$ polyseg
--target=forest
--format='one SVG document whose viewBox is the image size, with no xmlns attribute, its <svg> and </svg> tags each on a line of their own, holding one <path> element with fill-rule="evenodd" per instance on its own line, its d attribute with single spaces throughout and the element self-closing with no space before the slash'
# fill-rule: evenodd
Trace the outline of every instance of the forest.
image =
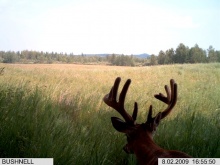
<svg viewBox="0 0 220 165">
<path fill-rule="evenodd" d="M 220 51 L 213 48 L 213 46 L 209 46 L 207 50 L 203 49 L 197 44 L 193 47 L 190 48 L 182 43 L 180 43 L 175 50 L 173 47 L 165 51 L 160 51 L 157 55 L 153 54 L 146 58 L 139 58 L 134 55 L 114 54 L 107 54 L 102 56 L 98 55 L 84 55 L 83 53 L 80 55 L 75 55 L 72 53 L 67 54 L 62 52 L 48 52 L 28 50 L 18 51 L 0 51 L 0 63 L 16 63 L 31 64 L 35 63 L 48 64 L 56 63 L 81 64 L 100 64 L 122 66 L 140 66 L 157 65 L 172 64 L 179 63 L 177 64 L 190 63 L 207 63 L 220 62 Z"/>
</svg>

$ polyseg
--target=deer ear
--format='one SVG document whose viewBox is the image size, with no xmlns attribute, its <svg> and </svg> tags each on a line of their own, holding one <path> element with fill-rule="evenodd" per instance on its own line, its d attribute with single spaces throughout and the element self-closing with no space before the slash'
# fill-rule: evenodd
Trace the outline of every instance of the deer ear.
<svg viewBox="0 0 220 165">
<path fill-rule="evenodd" d="M 127 133 L 129 129 L 129 125 L 125 122 L 119 118 L 115 117 L 111 117 L 112 124 L 115 129 L 120 132 Z"/>
</svg>

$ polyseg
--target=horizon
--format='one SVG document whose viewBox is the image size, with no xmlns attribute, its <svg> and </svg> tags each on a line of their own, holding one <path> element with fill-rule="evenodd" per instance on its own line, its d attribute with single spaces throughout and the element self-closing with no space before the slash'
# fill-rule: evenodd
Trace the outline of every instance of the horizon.
<svg viewBox="0 0 220 165">
<path fill-rule="evenodd" d="M 14 0 L 9 1 L 5 0 L 0 0 L 0 20 L 1 24 L 0 31 L 1 35 L 0 40 L 0 50 L 5 51 L 17 51 L 28 50 L 50 52 L 61 52 L 77 54 L 121 54 L 130 55 L 141 54 L 145 53 L 150 55 L 153 54 L 157 55 L 160 50 L 164 51 L 171 48 L 175 48 L 181 43 L 188 47 L 192 47 L 196 44 L 203 49 L 208 49 L 210 45 L 217 50 L 220 50 L 220 32 L 218 29 L 220 26 L 220 21 L 217 21 L 220 14 L 220 1 L 216 0 L 202 0 L 204 1 L 195 0 L 179 1 L 169 0 L 165 2 L 161 0 L 152 1 L 146 0 L 139 0 L 135 1 L 129 0 L 125 1 L 107 0 L 99 1 L 95 0 L 91 1 L 87 0 L 78 1 L 74 0 L 65 0 L 47 1 L 39 0 L 35 1 L 21 0 L 18 1 Z"/>
</svg>

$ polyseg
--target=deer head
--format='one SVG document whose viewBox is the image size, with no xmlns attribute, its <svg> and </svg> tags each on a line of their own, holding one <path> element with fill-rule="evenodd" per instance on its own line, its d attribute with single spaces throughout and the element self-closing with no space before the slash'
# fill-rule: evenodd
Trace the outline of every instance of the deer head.
<svg viewBox="0 0 220 165">
<path fill-rule="evenodd" d="M 171 111 L 175 105 L 177 100 L 177 85 L 173 79 L 170 80 L 170 85 L 171 89 L 166 85 L 165 84 L 165 89 L 167 96 L 164 95 L 160 93 L 155 95 L 155 98 L 167 104 L 167 107 L 163 111 L 158 113 L 155 117 L 152 117 L 152 104 L 149 108 L 147 119 L 144 123 L 140 124 L 135 123 L 138 111 L 138 105 L 135 101 L 134 106 L 134 108 L 132 116 L 129 115 L 125 109 L 124 105 L 126 94 L 130 85 L 131 81 L 129 78 L 124 85 L 122 90 L 119 96 L 119 100 L 117 102 L 117 97 L 118 89 L 121 79 L 119 76 L 115 81 L 113 86 L 110 91 L 109 94 L 105 95 L 103 99 L 106 104 L 111 107 L 115 109 L 124 119 L 124 122 L 122 119 L 115 117 L 111 117 L 112 124 L 114 128 L 118 131 L 126 134 L 127 138 L 127 143 L 124 148 L 124 151 L 128 153 L 133 153 L 138 150 L 137 147 L 139 147 L 144 143 L 149 143 L 148 145 L 150 150 L 157 148 L 158 148 L 154 143 L 152 139 L 153 134 L 159 124 L 161 119 L 165 118 Z M 145 147 L 143 152 L 147 152 L 148 149 Z"/>
</svg>

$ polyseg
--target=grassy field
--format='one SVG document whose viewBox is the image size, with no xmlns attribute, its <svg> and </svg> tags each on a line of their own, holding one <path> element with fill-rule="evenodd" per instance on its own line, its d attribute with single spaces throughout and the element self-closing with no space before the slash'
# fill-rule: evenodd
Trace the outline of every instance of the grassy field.
<svg viewBox="0 0 220 165">
<path fill-rule="evenodd" d="M 132 82 L 126 98 L 126 108 L 130 113 L 133 108 L 134 101 L 138 101 L 139 107 L 138 123 L 145 122 L 148 108 L 152 103 L 154 115 L 155 114 L 167 107 L 152 96 L 160 92 L 164 93 L 164 85 L 169 83 L 170 78 L 174 78 L 178 85 L 178 101 L 172 113 L 165 119 L 161 123 L 154 138 L 157 144 L 166 149 L 173 149 L 185 152 L 194 157 L 220 158 L 220 64 L 169 65 L 165 66 L 139 67 L 92 66 L 60 64 L 42 65 L 0 64 L 0 68 L 5 67 L 4 72 L 0 77 L 0 157 L 31 157 L 35 158 L 42 157 L 53 157 L 56 165 L 79 165 L 92 164 L 96 165 L 101 164 L 107 165 L 136 164 L 136 158 L 132 155 L 127 155 L 122 149 L 127 140 L 124 135 L 115 131 L 111 124 L 110 116 L 119 116 L 115 111 L 104 104 L 102 100 L 103 96 L 108 93 L 116 77 L 122 77 L 122 81 L 121 86 L 128 78 L 132 78 Z"/>
</svg>

